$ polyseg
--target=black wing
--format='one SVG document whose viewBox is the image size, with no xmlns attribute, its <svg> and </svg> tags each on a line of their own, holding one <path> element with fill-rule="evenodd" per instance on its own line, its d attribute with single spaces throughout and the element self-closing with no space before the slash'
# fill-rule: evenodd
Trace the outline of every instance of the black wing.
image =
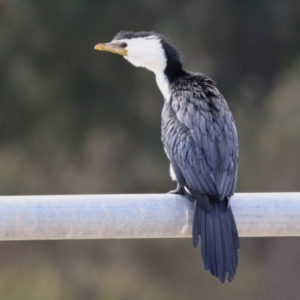
<svg viewBox="0 0 300 300">
<path fill-rule="evenodd" d="M 225 100 L 214 85 L 212 81 L 207 80 L 203 81 L 195 76 L 195 79 L 185 82 L 177 83 L 175 88 L 171 90 L 171 99 L 170 103 L 165 103 L 162 116 L 162 140 L 179 183 L 183 177 L 187 187 L 193 195 L 197 194 L 202 195 L 210 195 L 215 196 L 220 200 L 233 195 L 235 190 L 237 174 L 238 154 L 238 147 L 237 134 L 232 115 Z M 209 204 L 207 196 L 200 204 L 204 209 L 209 209 Z"/>
</svg>

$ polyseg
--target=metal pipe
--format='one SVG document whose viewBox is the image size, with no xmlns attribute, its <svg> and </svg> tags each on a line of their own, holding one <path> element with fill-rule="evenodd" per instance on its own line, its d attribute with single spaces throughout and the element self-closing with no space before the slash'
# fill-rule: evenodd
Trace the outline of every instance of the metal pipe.
<svg viewBox="0 0 300 300">
<path fill-rule="evenodd" d="M 45 196 L 0 196 L 0 240 L 41 240 L 64 239 L 95 239 L 126 238 L 175 238 L 191 236 L 191 228 L 193 203 L 182 196 L 167 194 L 119 194 L 115 195 L 67 195 Z M 240 236 L 245 237 L 284 236 L 300 236 L 300 193 L 238 193 L 230 199 Z"/>
</svg>

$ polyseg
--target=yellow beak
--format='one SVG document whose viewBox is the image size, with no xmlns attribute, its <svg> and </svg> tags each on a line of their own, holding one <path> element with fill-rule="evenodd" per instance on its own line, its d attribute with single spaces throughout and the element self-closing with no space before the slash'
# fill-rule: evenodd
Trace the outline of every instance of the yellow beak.
<svg viewBox="0 0 300 300">
<path fill-rule="evenodd" d="M 117 44 L 111 43 L 100 43 L 96 45 L 95 45 L 94 49 L 97 50 L 101 51 L 105 51 L 112 52 L 112 53 L 124 56 L 128 55 L 127 54 L 127 50 L 121 47 Z"/>
</svg>

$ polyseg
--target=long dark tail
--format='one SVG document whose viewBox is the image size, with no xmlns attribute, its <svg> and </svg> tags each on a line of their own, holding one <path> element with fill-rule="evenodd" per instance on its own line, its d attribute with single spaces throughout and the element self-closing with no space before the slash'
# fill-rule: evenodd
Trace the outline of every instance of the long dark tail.
<svg viewBox="0 0 300 300">
<path fill-rule="evenodd" d="M 194 247 L 197 247 L 200 235 L 201 239 L 201 247 L 202 257 L 205 267 L 212 275 L 217 277 L 223 284 L 228 278 L 228 282 L 232 282 L 236 273 L 236 269 L 238 264 L 238 256 L 237 251 L 239 248 L 239 238 L 233 214 L 230 206 L 227 207 L 226 201 L 221 201 L 214 197 L 209 196 L 211 207 L 209 211 L 204 211 L 195 200 L 193 228 L 193 243 Z"/>
</svg>

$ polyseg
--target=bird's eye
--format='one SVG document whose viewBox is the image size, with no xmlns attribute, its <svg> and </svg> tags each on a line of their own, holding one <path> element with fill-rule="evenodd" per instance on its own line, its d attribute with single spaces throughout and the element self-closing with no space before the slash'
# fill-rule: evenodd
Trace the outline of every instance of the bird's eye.
<svg viewBox="0 0 300 300">
<path fill-rule="evenodd" d="M 124 48 L 128 47 L 127 46 L 127 43 L 125 42 L 121 42 L 123 43 L 120 43 L 119 47 Z"/>
</svg>

